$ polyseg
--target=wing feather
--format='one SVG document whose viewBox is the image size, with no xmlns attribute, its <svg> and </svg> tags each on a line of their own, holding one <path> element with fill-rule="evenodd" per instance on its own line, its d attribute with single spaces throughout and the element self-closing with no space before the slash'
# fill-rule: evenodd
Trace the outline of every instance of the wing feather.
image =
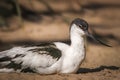
<svg viewBox="0 0 120 80">
<path fill-rule="evenodd" d="M 15 72 L 17 70 L 24 72 L 29 71 L 33 72 L 34 70 L 32 69 L 40 68 L 44 68 L 49 67 L 55 63 L 55 62 L 59 60 L 62 55 L 60 50 L 56 48 L 57 47 L 53 44 L 45 44 L 43 45 L 42 43 L 42 46 L 38 45 L 40 46 L 24 47 L 16 47 L 9 50 L 8 50 L 1 52 L 0 53 L 0 69 L 8 68 L 5 70 L 9 69 L 14 69 Z M 1 69 L 0 71 L 2 71 Z M 10 70 L 12 71 L 14 71 L 12 70 Z"/>
</svg>

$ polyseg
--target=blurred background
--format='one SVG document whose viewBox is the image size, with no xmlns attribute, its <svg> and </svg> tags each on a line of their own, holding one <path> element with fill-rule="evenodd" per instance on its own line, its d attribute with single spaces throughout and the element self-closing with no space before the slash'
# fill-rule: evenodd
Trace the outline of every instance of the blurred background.
<svg viewBox="0 0 120 80">
<path fill-rule="evenodd" d="M 86 58 L 81 67 L 86 68 L 94 68 L 102 66 L 109 66 L 120 67 L 120 0 L 0 0 L 0 51 L 2 51 L 8 49 L 17 45 L 33 44 L 34 43 L 56 41 L 69 41 L 69 29 L 71 21 L 76 18 L 81 18 L 85 20 L 89 23 L 90 28 L 89 31 L 95 36 L 99 39 L 110 45 L 112 45 L 112 47 L 106 47 L 96 43 L 88 38 L 87 42 L 87 51 Z"/>
</svg>

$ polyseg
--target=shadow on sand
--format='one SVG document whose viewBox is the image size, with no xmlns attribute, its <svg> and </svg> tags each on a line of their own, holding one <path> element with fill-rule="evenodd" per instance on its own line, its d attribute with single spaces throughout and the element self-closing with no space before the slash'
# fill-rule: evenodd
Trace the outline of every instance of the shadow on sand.
<svg viewBox="0 0 120 80">
<path fill-rule="evenodd" d="M 112 66 L 100 66 L 100 67 L 92 69 L 88 68 L 80 68 L 77 73 L 77 74 L 82 73 L 97 72 L 101 71 L 105 69 L 112 70 L 116 70 L 120 69 L 120 67 Z"/>
</svg>

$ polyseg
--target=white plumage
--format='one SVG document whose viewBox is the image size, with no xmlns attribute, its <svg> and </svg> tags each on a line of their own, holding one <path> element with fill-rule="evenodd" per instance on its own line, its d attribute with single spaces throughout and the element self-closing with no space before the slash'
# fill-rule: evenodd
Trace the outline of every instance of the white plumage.
<svg viewBox="0 0 120 80">
<path fill-rule="evenodd" d="M 69 45 L 65 43 L 59 42 L 48 43 L 39 45 L 40 46 L 22 47 L 15 47 L 9 50 L 4 51 L 0 52 L 0 72 L 34 72 L 42 74 L 46 74 L 61 73 L 76 73 L 79 68 L 80 64 L 81 64 L 85 57 L 85 53 L 84 38 L 85 35 L 88 30 L 88 26 L 87 22 L 81 19 L 78 18 L 72 21 L 74 22 L 71 23 L 70 32 L 70 36 L 71 44 Z M 91 38 L 91 35 L 90 36 Z M 93 39 L 93 36 L 92 37 Z"/>
</svg>

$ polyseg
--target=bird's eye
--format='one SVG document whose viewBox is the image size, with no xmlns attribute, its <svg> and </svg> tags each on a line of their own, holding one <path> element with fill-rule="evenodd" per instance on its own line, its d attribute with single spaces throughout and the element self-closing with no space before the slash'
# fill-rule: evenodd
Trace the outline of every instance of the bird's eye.
<svg viewBox="0 0 120 80">
<path fill-rule="evenodd" d="M 83 29 L 85 28 L 81 25 L 78 26 L 82 29 Z"/>
</svg>

